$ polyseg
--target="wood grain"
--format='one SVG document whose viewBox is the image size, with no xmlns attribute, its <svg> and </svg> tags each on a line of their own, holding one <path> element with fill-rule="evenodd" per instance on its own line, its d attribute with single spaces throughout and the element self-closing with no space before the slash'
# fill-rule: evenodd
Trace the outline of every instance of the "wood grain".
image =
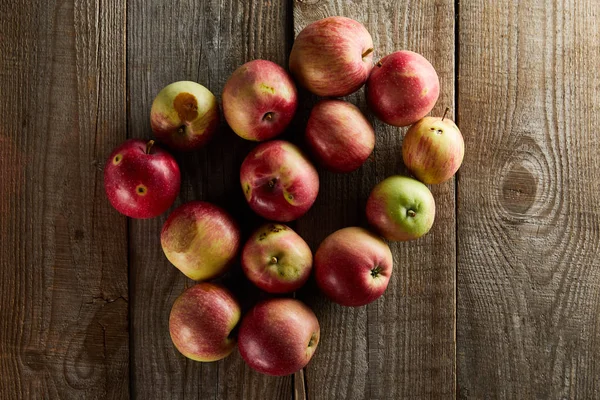
<svg viewBox="0 0 600 400">
<path fill-rule="evenodd" d="M 437 204 L 435 226 L 427 236 L 417 241 L 403 244 L 390 243 L 394 255 L 395 269 L 387 291 L 377 302 L 362 308 L 344 308 L 333 304 L 318 294 L 314 283 L 298 295 L 315 309 L 321 324 L 322 339 L 315 356 L 305 371 L 309 399 L 353 399 L 452 398 L 455 391 L 454 301 L 455 257 L 455 215 L 454 182 L 432 188 Z M 397 50 L 407 49 L 419 52 L 431 61 L 440 76 L 441 96 L 433 113 L 437 114 L 454 105 L 454 1 L 385 1 L 363 0 L 351 2 L 336 0 L 332 1 L 299 1 L 294 3 L 294 26 L 296 34 L 309 23 L 327 16 L 340 15 L 354 18 L 363 23 L 371 33 L 375 44 L 375 60 Z M 348 98 L 362 109 L 374 124 L 376 131 L 376 149 L 370 160 L 359 170 L 347 175 L 321 173 L 321 188 L 318 199 L 309 213 L 297 222 L 297 228 L 315 251 L 325 236 L 342 227 L 354 225 L 367 226 L 364 210 L 367 197 L 376 183 L 388 176 L 405 172 L 400 151 L 403 131 L 376 121 L 366 109 L 363 90 Z"/>
<path fill-rule="evenodd" d="M 2 245 L 0 256 L 0 398 L 56 399 L 62 398 L 111 399 L 128 398 L 128 301 L 126 220 L 111 208 L 104 194 L 102 166 L 111 149 L 126 138 L 125 51 L 125 5 L 113 0 L 96 1 L 51 1 L 0 1 L 0 167 L 0 234 Z"/>
<path fill-rule="evenodd" d="M 256 58 L 265 58 L 286 66 L 291 34 L 287 2 L 281 1 L 188 0 L 171 4 L 136 0 L 131 2 L 128 11 L 128 67 L 130 106 L 130 132 L 132 137 L 150 138 L 149 114 L 152 101 L 162 87 L 176 80 L 192 80 L 203 84 L 220 99 L 223 86 L 230 75 L 239 65 Z M 292 395 L 292 377 L 274 378 L 262 376 L 246 367 L 237 351 L 223 361 L 204 364 L 185 359 L 172 345 L 168 331 L 168 316 L 174 299 L 193 282 L 186 279 L 163 255 L 159 240 L 160 230 L 167 214 L 152 220 L 131 222 L 130 236 L 132 317 L 132 350 L 133 396 L 142 399 L 214 398 L 219 399 L 289 399 Z M 254 145 L 237 137 L 223 122 L 216 138 L 204 150 L 190 154 L 175 154 L 181 166 L 183 175 L 182 192 L 177 204 L 193 200 L 206 200 L 220 205 L 233 214 L 242 225 L 244 237 L 260 222 L 246 205 L 239 183 L 239 168 L 245 156 Z M 248 309 L 260 295 L 244 278 L 239 265 L 235 265 L 230 274 L 221 280 L 229 286 L 242 302 L 244 309 Z"/>
<path fill-rule="evenodd" d="M 458 231 L 458 370 L 459 398 L 547 399 L 600 398 L 600 263 L 599 259 L 600 235 L 600 187 L 598 183 L 600 142 L 598 138 L 600 78 L 596 72 L 600 59 L 600 3 L 592 0 L 570 1 L 501 0 L 493 4 L 482 2 L 460 2 L 460 27 L 459 122 L 466 139 L 466 158 L 459 176 Z"/>
</svg>

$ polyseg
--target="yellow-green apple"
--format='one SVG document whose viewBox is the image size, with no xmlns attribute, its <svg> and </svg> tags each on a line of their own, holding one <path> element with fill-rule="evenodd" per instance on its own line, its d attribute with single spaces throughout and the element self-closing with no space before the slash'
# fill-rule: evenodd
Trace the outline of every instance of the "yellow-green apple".
<svg viewBox="0 0 600 400">
<path fill-rule="evenodd" d="M 213 278 L 225 272 L 236 256 L 240 246 L 240 231 L 237 223 L 225 210 L 211 203 L 199 201 L 193 201 L 181 205 L 170 214 L 163 226 L 161 233 L 161 244 L 165 255 L 170 262 L 189 278 L 199 281 Z"/>
<path fill-rule="evenodd" d="M 452 120 L 444 117 L 425 117 L 409 128 L 403 140 L 402 151 L 404 163 L 417 178 L 427 184 L 438 184 L 449 180 L 459 168 L 463 160 L 464 154 L 464 141 L 460 130 Z"/>
<path fill-rule="evenodd" d="M 315 201 L 319 188 L 319 177 L 316 169 L 298 147 L 286 141 L 276 140 L 260 144 L 249 153 L 242 164 L 240 172 L 240 179 L 243 192 L 248 203 L 252 210 L 266 219 L 283 222 L 295 220 L 306 213 Z"/>
<path fill-rule="evenodd" d="M 216 361 L 224 358 L 232 352 L 236 345 L 236 341 L 231 333 L 238 324 L 241 314 L 240 306 L 229 290 L 218 284 L 203 282 L 186 289 L 175 301 L 170 312 L 169 325 L 170 336 L 176 348 L 185 356 L 196 361 L 207 362 Z"/>
<path fill-rule="evenodd" d="M 313 107 L 307 125 L 305 134 L 307 142 L 317 160 L 325 167 L 334 172 L 350 172 L 360 167 L 367 159 L 373 151 L 375 143 L 375 135 L 373 127 L 357 107 L 348 102 L 340 100 L 322 100 Z"/>
<path fill-rule="evenodd" d="M 247 241 L 242 252 L 242 264 L 243 270 L 248 279 L 261 289 L 270 293 L 283 293 L 295 291 L 302 287 L 309 277 L 312 267 L 312 253 L 308 245 L 299 235 L 286 225 L 274 223 L 267 223 L 258 228 Z"/>
<path fill-rule="evenodd" d="M 292 79 L 284 69 L 271 61 L 263 60 L 253 60 L 236 69 L 226 83 L 223 91 L 222 100 L 224 115 L 226 120 L 233 131 L 239 136 L 245 139 L 255 141 L 262 141 L 273 138 L 283 132 L 291 121 L 296 111 L 298 102 L 297 95 L 297 90 Z"/>
<path fill-rule="evenodd" d="M 176 150 L 187 151 L 199 149 L 211 139 L 218 127 L 219 121 L 218 103 L 214 95 L 205 87 L 195 82 L 189 81 L 178 81 L 168 85 L 159 92 L 153 102 L 150 115 L 151 121 L 151 127 L 157 139 Z"/>
<path fill-rule="evenodd" d="M 111 205 L 122 214 L 134 218 L 152 218 L 164 213 L 174 202 L 179 192 L 180 186 L 180 170 L 176 161 L 168 152 L 155 145 L 153 139 L 147 142 L 139 139 L 129 139 L 113 150 L 104 167 L 104 188 Z"/>
<path fill-rule="evenodd" d="M 432 226 L 435 218 L 435 204 L 433 196 L 429 189 L 423 183 L 408 177 L 396 175 L 386 178 L 374 187 L 367 201 L 366 212 L 369 223 L 386 239 L 394 241 L 404 241 L 416 239 L 426 234 Z"/>
<path fill-rule="evenodd" d="M 337 16 L 333 16 L 316 21 L 305 27 L 295 39 L 291 52 L 289 62 L 290 70 L 299 83 L 314 94 L 326 97 L 339 97 L 348 95 L 359 89 L 367 80 L 372 67 L 373 43 L 371 36 L 365 27 L 359 22 L 349 18 Z"/>
<path fill-rule="evenodd" d="M 339 230 L 328 236 L 320 245 L 315 255 L 315 279 L 322 292 L 331 300 L 341 305 L 356 307 L 368 304 L 379 298 L 387 288 L 393 269 L 393 258 L 389 246 L 379 237 L 363 228 L 355 227 L 348 227 Z"/>
<path fill-rule="evenodd" d="M 240 328 L 238 338 L 238 345 L 241 356 L 250 367 L 261 373 L 276 376 L 288 375 L 298 371 L 306 366 L 312 357 L 318 345 L 320 336 L 320 329 L 318 321 L 312 310 L 300 301 L 289 298 L 268 299 L 259 303 L 244 316 Z"/>
<path fill-rule="evenodd" d="M 379 119 L 388 124 L 396 126 L 408 126 L 422 118 L 432 110 L 439 96 L 439 81 L 437 73 L 431 63 L 420 54 L 404 50 L 395 52 L 381 59 L 374 67 L 367 82 L 367 101 L 370 108 Z"/>
</svg>

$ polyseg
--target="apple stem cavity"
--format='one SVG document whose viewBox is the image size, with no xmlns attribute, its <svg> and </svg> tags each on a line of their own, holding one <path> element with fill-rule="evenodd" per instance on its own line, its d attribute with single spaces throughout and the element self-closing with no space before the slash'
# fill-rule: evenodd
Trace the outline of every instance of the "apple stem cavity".
<svg viewBox="0 0 600 400">
<path fill-rule="evenodd" d="M 149 140 L 146 145 L 145 153 L 147 154 L 151 154 L 151 150 L 155 142 L 154 140 Z"/>
<path fill-rule="evenodd" d="M 273 112 L 268 112 L 266 113 L 265 113 L 262 119 L 264 120 L 262 121 L 270 121 L 272 120 L 274 115 Z"/>
<path fill-rule="evenodd" d="M 407 215 L 410 217 L 414 217 L 416 216 L 416 212 L 414 210 L 410 209 L 407 211 Z"/>
<path fill-rule="evenodd" d="M 274 265 L 278 263 L 278 261 L 277 257 L 273 256 L 273 258 L 272 256 L 270 262 L 273 266 Z"/>
<path fill-rule="evenodd" d="M 271 188 L 271 189 L 275 187 L 277 181 L 274 177 L 273 179 L 271 179 L 268 183 L 269 188 Z"/>
<path fill-rule="evenodd" d="M 450 110 L 450 108 L 448 107 L 446 107 L 445 111 L 441 120 L 441 121 L 445 121 L 444 120 L 447 114 Z"/>
<path fill-rule="evenodd" d="M 364 58 L 373 52 L 374 49 L 372 48 L 367 49 L 362 55 L 362 58 Z"/>
</svg>

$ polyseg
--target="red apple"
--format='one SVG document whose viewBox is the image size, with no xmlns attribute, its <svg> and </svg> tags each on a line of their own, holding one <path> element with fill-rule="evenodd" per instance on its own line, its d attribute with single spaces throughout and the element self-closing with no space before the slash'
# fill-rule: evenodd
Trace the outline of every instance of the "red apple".
<svg viewBox="0 0 600 400">
<path fill-rule="evenodd" d="M 328 169 L 335 172 L 350 172 L 360 167 L 367 159 L 373 151 L 375 143 L 375 133 L 373 127 L 357 107 L 348 102 L 340 100 L 322 100 L 313 107 L 308 122 L 306 130 L 306 139 L 314 155 L 321 164 Z"/>
<path fill-rule="evenodd" d="M 105 165 L 104 172 L 104 183 L 105 191 L 110 202 L 115 209 L 124 215 L 134 218 L 152 218 L 164 213 L 174 202 L 179 192 L 180 186 L 180 172 L 177 162 L 169 153 L 154 145 L 154 141 L 147 142 L 137 139 L 129 139 L 113 150 Z"/>
<path fill-rule="evenodd" d="M 229 125 L 237 135 L 247 140 L 260 141 L 270 139 L 282 133 L 292 120 L 297 107 L 297 90 L 293 81 L 286 71 L 278 65 L 270 61 L 262 60 L 254 60 L 243 65 L 234 71 L 224 87 L 222 99 L 224 115 Z"/>
<path fill-rule="evenodd" d="M 315 278 L 319 287 L 328 298 L 341 305 L 354 307 L 366 305 L 378 299 L 387 288 L 393 267 L 393 258 L 389 246 L 377 236 L 362 228 L 356 227 L 348 227 L 337 231 L 328 236 L 320 245 L 315 255 Z"/>
<path fill-rule="evenodd" d="M 316 95 L 327 97 L 339 97 L 348 95 L 359 89 L 367 80 L 372 67 L 373 42 L 370 34 L 362 24 L 352 19 L 338 16 L 333 16 L 319 20 L 305 27 L 295 39 L 290 56 L 289 63 L 290 70 L 300 84 Z"/>
<path fill-rule="evenodd" d="M 374 187 L 367 201 L 366 212 L 369 223 L 386 239 L 396 241 L 404 241 L 416 239 L 426 234 L 432 226 L 435 218 L 435 202 L 432 194 L 424 184 L 412 178 L 401 176 L 392 176 L 385 179 Z"/>
<path fill-rule="evenodd" d="M 294 145 L 285 141 L 277 140 L 261 144 L 251 151 L 242 163 L 240 174 L 241 185 L 247 201 L 253 211 L 266 219 L 284 222 L 295 220 L 306 213 L 315 201 L 319 188 L 319 177 L 315 168 L 301 151 Z"/>
<path fill-rule="evenodd" d="M 417 178 L 427 184 L 438 184 L 449 180 L 459 168 L 463 160 L 464 154 L 464 141 L 459 129 L 453 121 L 447 118 L 431 117 L 425 117 L 409 128 L 403 140 L 402 151 L 404 163 Z"/>
<path fill-rule="evenodd" d="M 439 81 L 437 73 L 429 61 L 419 54 L 406 50 L 393 53 L 383 58 L 375 65 L 367 82 L 367 101 L 370 108 L 379 119 L 388 124 L 396 126 L 408 126 L 422 118 L 432 110 L 439 96 Z"/>
<path fill-rule="evenodd" d="M 211 203 L 199 201 L 193 201 L 182 205 L 171 213 L 163 226 L 161 234 L 161 243 L 163 251 L 170 262 L 189 278 L 199 281 L 213 278 L 225 272 L 234 259 L 240 246 L 240 231 L 237 223 L 225 210 Z"/>
<path fill-rule="evenodd" d="M 312 253 L 308 245 L 299 235 L 286 225 L 273 223 L 267 223 L 256 230 L 248 240 L 242 252 L 242 267 L 248 279 L 261 289 L 270 293 L 283 293 L 295 291 L 302 287 L 309 277 L 312 266 Z"/>
<path fill-rule="evenodd" d="M 298 300 L 287 298 L 278 298 L 264 301 L 258 304 L 243 318 L 239 332 L 238 343 L 240 353 L 245 362 L 253 369 L 264 374 L 279 376 L 288 375 L 298 371 L 306 366 L 312 357 L 318 345 L 320 336 L 320 329 L 318 321 L 311 309 Z"/>
<path fill-rule="evenodd" d="M 169 320 L 169 329 L 171 338 L 176 348 L 185 356 L 193 360 L 205 362 L 216 361 L 224 358 L 232 352 L 236 345 L 236 341 L 231 335 L 232 330 L 236 327 L 240 319 L 241 311 L 239 304 L 230 292 L 223 286 L 210 283 L 201 283 L 188 288 L 177 298 L 172 307 Z"/>
<path fill-rule="evenodd" d="M 180 81 L 169 84 L 159 92 L 152 105 L 150 116 L 152 129 L 157 139 L 176 150 L 186 151 L 199 149 L 209 141 L 217 130 L 219 123 L 218 103 L 214 95 L 205 87 L 195 82 L 189 81 Z"/>
</svg>

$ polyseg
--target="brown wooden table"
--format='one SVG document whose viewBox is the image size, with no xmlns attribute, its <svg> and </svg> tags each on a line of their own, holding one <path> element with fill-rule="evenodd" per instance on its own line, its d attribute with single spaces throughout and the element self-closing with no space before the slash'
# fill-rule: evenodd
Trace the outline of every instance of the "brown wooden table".
<svg viewBox="0 0 600 400">
<path fill-rule="evenodd" d="M 204 0 L 160 1 L 138 0 L 0 0 L 0 398 L 5 399 L 184 399 L 418 399 L 423 398 L 600 399 L 600 74 L 600 2 L 593 0 L 402 1 L 382 0 Z M 150 138 L 149 113 L 152 100 L 162 86 L 177 80 L 197 80 L 219 96 L 227 78 L 239 64 L 264 57 L 285 66 L 294 37 L 307 23 L 329 15 L 349 15 L 365 24 L 374 38 L 376 58 L 401 48 L 424 53 L 440 74 L 442 93 L 434 114 L 451 107 L 466 139 L 466 161 L 455 180 L 432 188 L 437 202 L 437 218 L 431 234 L 415 242 L 392 245 L 396 269 L 384 298 L 364 308 L 342 308 L 325 300 L 312 283 L 295 295 L 313 307 L 322 326 L 322 341 L 312 362 L 301 373 L 283 378 L 264 377 L 246 367 L 237 352 L 219 363 L 203 364 L 187 360 L 175 350 L 168 336 L 168 316 L 172 302 L 191 282 L 168 263 L 159 246 L 159 232 L 166 215 L 150 220 L 128 220 L 110 207 L 102 186 L 102 167 L 111 149 L 129 137 Z M 364 205 L 371 187 L 386 176 L 406 172 L 399 153 L 403 131 L 378 122 L 368 113 L 377 130 L 376 152 L 363 168 L 347 176 L 321 172 L 321 192 L 312 210 L 293 225 L 314 249 L 330 232 L 348 225 L 366 225 Z M 218 136 L 204 151 L 176 155 L 185 174 L 178 204 L 197 198 L 217 202 L 243 221 L 244 235 L 260 221 L 245 206 L 238 180 L 239 165 L 253 144 L 239 139 L 223 124 Z M 261 294 L 244 281 L 238 266 L 226 278 L 247 306 Z M 302 92 L 303 105 L 286 138 L 301 143 L 304 124 L 314 98 Z M 363 90 L 349 98 L 367 112 Z"/>
</svg>

